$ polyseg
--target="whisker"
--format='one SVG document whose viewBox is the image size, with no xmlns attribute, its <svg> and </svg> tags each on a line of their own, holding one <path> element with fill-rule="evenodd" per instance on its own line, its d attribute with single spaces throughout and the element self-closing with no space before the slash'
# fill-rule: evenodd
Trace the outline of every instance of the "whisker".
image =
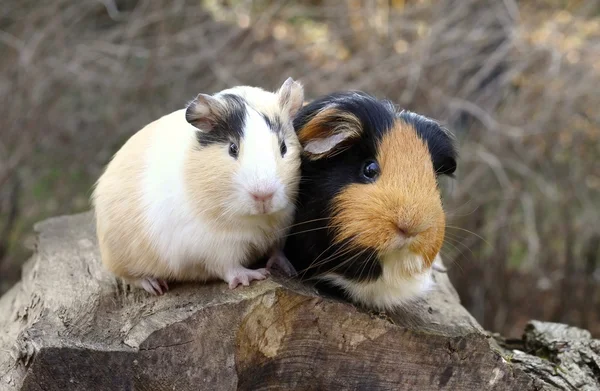
<svg viewBox="0 0 600 391">
<path fill-rule="evenodd" d="M 467 213 L 463 214 L 456 214 L 455 211 L 447 211 L 445 212 L 448 216 L 452 218 L 457 217 L 465 217 L 470 215 L 477 211 L 480 207 L 480 205 L 476 205 L 474 209 Z M 456 208 L 457 211 L 460 208 Z"/>
<path fill-rule="evenodd" d="M 448 260 L 450 262 L 454 265 L 458 266 L 461 271 L 464 271 L 461 265 L 456 261 L 455 257 L 446 257 L 444 254 L 443 258 L 444 260 Z M 445 244 L 447 244 L 451 246 L 462 256 L 463 256 L 463 251 L 453 244 L 449 242 L 445 242 Z"/>
<path fill-rule="evenodd" d="M 293 224 L 286 227 L 280 230 L 281 231 L 287 230 L 293 227 L 294 227 L 319 221 L 328 220 L 329 218 L 330 217 L 326 217 L 324 218 L 319 218 L 306 221 L 298 223 Z"/>
<path fill-rule="evenodd" d="M 492 247 L 491 245 L 486 239 L 479 235 L 469 230 L 463 228 L 452 226 L 446 225 L 446 228 L 454 229 L 463 231 L 471 234 L 479 238 L 480 239 L 489 246 Z"/>
<path fill-rule="evenodd" d="M 350 243 L 346 243 L 339 248 L 335 250 L 332 254 L 318 262 L 317 261 L 322 255 L 332 247 L 336 243 L 333 243 L 322 253 L 306 268 L 305 272 L 312 268 L 317 268 L 325 264 L 336 260 L 344 256 L 349 253 L 351 253 L 353 249 Z M 336 270 L 335 266 L 334 268 L 330 270 Z"/>
<path fill-rule="evenodd" d="M 465 237 L 460 235 L 448 232 L 446 232 L 445 235 L 446 238 L 451 238 L 457 241 L 461 241 L 465 239 Z"/>
<path fill-rule="evenodd" d="M 454 234 L 447 232 L 445 236 L 445 239 L 451 239 L 455 242 L 461 242 L 466 238 L 463 236 L 459 236 L 461 235 Z"/>
<path fill-rule="evenodd" d="M 343 246 L 328 257 L 323 260 L 315 265 L 314 267 L 317 267 L 326 263 L 327 262 L 333 261 L 353 251 L 353 247 L 349 242 L 345 242 Z M 329 270 L 329 272 L 335 270 L 348 262 L 348 259 L 332 269 Z M 358 254 L 359 255 L 363 253 L 369 249 L 365 249 Z M 349 258 L 353 259 L 354 257 Z"/>
<path fill-rule="evenodd" d="M 367 261 L 365 262 L 364 262 L 359 274 L 359 278 L 361 277 L 365 269 L 368 264 L 368 260 L 370 257 L 371 256 L 367 257 Z"/>
<path fill-rule="evenodd" d="M 335 271 L 339 269 L 349 263 L 354 259 L 359 256 L 363 254 L 368 250 L 366 249 L 361 251 L 349 258 L 340 263 L 333 268 L 328 270 L 327 273 L 330 273 Z M 324 273 L 320 274 L 323 275 Z"/>
<path fill-rule="evenodd" d="M 353 255 L 337 265 L 331 269 L 327 271 L 330 272 L 337 270 L 348 263 L 348 262 L 364 253 L 367 250 L 365 249 Z M 348 253 L 353 249 L 350 249 L 350 251 L 348 251 L 343 254 L 342 254 L 331 260 L 336 260 L 342 257 Z"/>
<path fill-rule="evenodd" d="M 455 263 L 457 264 L 459 263 L 455 260 L 457 257 L 456 255 L 460 256 L 461 258 L 465 256 L 464 248 L 467 251 L 471 254 L 471 256 L 475 257 L 475 255 L 471 249 L 463 243 L 461 242 L 457 242 L 453 243 L 449 241 L 444 241 L 444 244 L 446 244 L 450 246 L 455 250 L 457 254 L 453 254 L 455 255 L 450 259 Z M 458 247 L 459 244 L 462 248 Z"/>
<path fill-rule="evenodd" d="M 317 260 L 332 247 L 336 244 L 335 243 L 331 243 L 324 251 L 315 258 L 307 268 L 305 268 L 302 274 L 301 279 L 305 276 L 307 271 L 313 267 L 313 266 Z M 318 267 L 316 266 L 314 266 L 314 267 Z"/>
<path fill-rule="evenodd" d="M 370 267 L 369 274 L 370 276 L 375 265 L 375 264 L 379 263 L 377 261 L 373 262 L 370 261 L 372 261 L 372 258 L 376 256 L 377 252 L 375 251 L 373 251 L 367 260 L 367 263 L 371 262 L 371 266 Z"/>
<path fill-rule="evenodd" d="M 471 197 L 470 199 L 468 199 L 460 205 L 456 206 L 452 206 L 454 207 L 451 209 L 446 209 L 445 207 L 445 212 L 447 213 L 451 213 L 462 208 L 463 207 L 474 201 L 473 197 L 472 199 Z M 477 208 L 479 206 L 478 204 Z"/>
<path fill-rule="evenodd" d="M 282 238 L 287 238 L 291 236 L 299 235 L 300 234 L 323 230 L 331 228 L 328 226 L 324 226 L 326 227 L 319 227 L 312 229 L 296 232 L 292 233 L 282 236 Z"/>
<path fill-rule="evenodd" d="M 372 259 L 375 252 L 371 251 L 371 253 L 366 257 L 368 258 L 364 261 L 364 265 L 359 275 L 359 278 L 361 278 L 365 267 L 370 264 L 368 274 L 367 272 L 367 276 L 370 275 L 373 269 L 375 262 L 371 262 Z"/>
<path fill-rule="evenodd" d="M 352 248 L 349 244 L 343 245 L 337 249 L 330 255 L 323 259 L 319 261 L 319 258 L 335 245 L 337 243 L 332 243 L 329 247 L 322 252 L 307 268 L 307 270 L 311 268 L 317 268 L 329 262 L 337 259 L 351 252 Z"/>
</svg>

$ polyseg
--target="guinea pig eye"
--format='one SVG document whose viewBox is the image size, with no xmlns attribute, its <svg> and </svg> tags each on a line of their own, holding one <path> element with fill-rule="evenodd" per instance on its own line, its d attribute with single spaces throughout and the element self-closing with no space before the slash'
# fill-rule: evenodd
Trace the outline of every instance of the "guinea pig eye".
<svg viewBox="0 0 600 391">
<path fill-rule="evenodd" d="M 282 158 L 286 153 L 287 151 L 287 147 L 285 141 L 282 141 L 280 145 L 280 150 Z"/>
<path fill-rule="evenodd" d="M 377 162 L 372 160 L 370 160 L 364 163 L 362 174 L 367 181 L 371 182 L 376 180 L 380 174 L 380 168 Z"/>
<path fill-rule="evenodd" d="M 229 153 L 233 158 L 237 158 L 239 153 L 239 149 L 237 145 L 236 144 L 232 142 L 229 146 Z"/>
</svg>

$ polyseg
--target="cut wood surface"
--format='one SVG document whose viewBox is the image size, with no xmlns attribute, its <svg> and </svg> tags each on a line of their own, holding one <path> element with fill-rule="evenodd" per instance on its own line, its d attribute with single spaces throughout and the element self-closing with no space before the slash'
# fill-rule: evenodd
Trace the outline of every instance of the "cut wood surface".
<svg viewBox="0 0 600 391">
<path fill-rule="evenodd" d="M 460 304 L 458 297 L 445 274 L 435 272 L 436 288 L 423 299 L 395 313 L 375 314 L 338 300 L 318 296 L 315 291 L 296 281 L 276 277 L 233 290 L 221 282 L 206 284 L 173 284 L 166 296 L 154 297 L 141 290 L 133 290 L 111 277 L 101 266 L 91 213 L 53 218 L 37 225 L 38 240 L 35 254 L 23 269 L 22 280 L 0 299 L 0 390 L 382 390 L 509 390 L 598 389 L 599 377 L 598 341 L 591 339 L 584 330 L 532 321 L 519 349 L 509 347 L 511 341 L 501 340 L 502 348 L 477 323 Z M 555 373 L 564 369 L 570 376 Z"/>
</svg>

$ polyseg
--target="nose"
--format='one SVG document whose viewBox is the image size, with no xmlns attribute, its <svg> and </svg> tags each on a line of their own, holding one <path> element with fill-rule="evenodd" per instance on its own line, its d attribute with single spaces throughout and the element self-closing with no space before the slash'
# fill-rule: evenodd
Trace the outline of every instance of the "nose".
<svg viewBox="0 0 600 391">
<path fill-rule="evenodd" d="M 399 236 L 406 238 L 408 237 L 407 230 L 406 228 L 401 225 L 398 224 L 396 227 L 397 232 Z"/>
<path fill-rule="evenodd" d="M 272 199 L 274 195 L 274 191 L 265 191 L 263 192 L 251 192 L 251 195 L 255 201 L 260 202 L 266 202 Z"/>
<path fill-rule="evenodd" d="M 418 227 L 412 227 L 402 223 L 398 222 L 396 225 L 396 229 L 399 236 L 405 239 L 411 238 L 415 236 L 416 236 L 423 231 L 423 230 Z"/>
</svg>

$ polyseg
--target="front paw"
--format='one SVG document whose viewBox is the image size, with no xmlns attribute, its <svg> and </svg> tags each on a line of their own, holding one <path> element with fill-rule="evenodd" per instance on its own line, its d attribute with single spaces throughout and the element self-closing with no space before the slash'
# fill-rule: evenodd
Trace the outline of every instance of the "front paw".
<svg viewBox="0 0 600 391">
<path fill-rule="evenodd" d="M 275 267 L 280 270 L 286 275 L 290 277 L 295 276 L 298 274 L 295 268 L 287 258 L 281 251 L 277 251 L 272 255 L 267 262 L 266 267 L 267 270 L 270 271 Z"/>
<path fill-rule="evenodd" d="M 264 280 L 270 273 L 267 269 L 263 268 L 254 270 L 245 268 L 239 268 L 234 270 L 227 274 L 225 281 L 229 283 L 229 288 L 232 289 L 236 288 L 238 285 L 249 286 L 250 282 L 254 280 Z"/>
</svg>

